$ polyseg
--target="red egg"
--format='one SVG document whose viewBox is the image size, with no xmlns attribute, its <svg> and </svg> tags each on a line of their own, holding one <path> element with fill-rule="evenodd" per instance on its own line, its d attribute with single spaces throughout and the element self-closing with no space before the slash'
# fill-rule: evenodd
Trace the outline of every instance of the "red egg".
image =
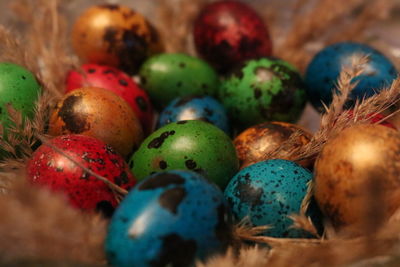
<svg viewBox="0 0 400 267">
<path fill-rule="evenodd" d="M 136 84 L 130 76 L 116 68 L 108 66 L 95 64 L 85 64 L 81 66 L 82 72 L 74 70 L 70 71 L 67 77 L 66 86 L 66 93 L 79 88 L 86 87 L 100 87 L 111 91 L 123 98 L 130 106 L 140 121 L 146 133 L 150 133 L 153 123 L 154 114 L 152 105 L 146 92 Z"/>
<path fill-rule="evenodd" d="M 74 163 L 74 161 L 91 170 L 97 174 L 106 178 L 113 183 L 125 189 L 131 188 L 136 182 L 123 158 L 118 154 L 109 146 L 102 142 L 94 138 L 81 135 L 63 135 L 50 140 L 50 145 L 44 144 L 37 149 L 27 164 L 28 178 L 32 183 L 49 187 L 52 191 L 62 192 L 66 194 L 71 204 L 76 207 L 85 210 L 97 210 L 102 212 L 106 215 L 111 215 L 118 203 L 114 194 L 104 182 L 86 172 L 79 166 Z M 68 155 L 73 161 L 60 153 L 57 149 L 62 151 Z"/>
<path fill-rule="evenodd" d="M 379 124 L 393 129 L 397 130 L 397 127 L 393 124 L 385 120 L 385 116 L 383 114 L 377 113 L 372 113 L 367 115 L 368 120 L 372 123 L 370 124 Z M 353 110 L 349 110 L 345 112 L 348 112 L 350 120 L 351 119 L 353 119 Z"/>
<path fill-rule="evenodd" d="M 233 1 L 221 1 L 207 5 L 202 11 L 195 22 L 194 29 L 194 39 L 197 51 L 204 58 L 221 72 L 226 72 L 233 66 L 249 59 L 261 57 L 270 56 L 272 51 L 272 46 L 268 29 L 258 14 L 250 7 L 244 3 Z"/>
</svg>

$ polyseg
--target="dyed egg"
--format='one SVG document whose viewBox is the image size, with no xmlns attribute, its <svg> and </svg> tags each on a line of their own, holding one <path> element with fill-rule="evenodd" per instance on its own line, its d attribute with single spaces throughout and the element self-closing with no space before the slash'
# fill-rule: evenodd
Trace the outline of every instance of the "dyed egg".
<svg viewBox="0 0 400 267">
<path fill-rule="evenodd" d="M 91 136 L 97 138 L 110 145 L 124 156 L 130 155 L 139 145 L 144 137 L 140 123 L 127 103 L 121 98 L 115 94 L 105 89 L 92 87 L 88 87 L 83 89 L 77 89 L 67 94 L 60 100 L 52 114 L 50 119 L 49 134 L 55 136 L 69 134 L 81 134 Z"/>
<path fill-rule="evenodd" d="M 384 114 L 376 113 L 370 113 L 372 114 L 368 114 L 366 117 L 371 123 L 372 124 L 379 124 L 397 130 L 396 126 L 390 122 L 385 120 L 386 116 L 382 115 Z M 354 120 L 354 111 L 352 110 L 348 110 L 344 111 L 347 112 L 350 120 Z M 361 120 L 363 118 L 357 117 L 357 121 Z"/>
<path fill-rule="evenodd" d="M 149 56 L 162 50 L 162 46 L 156 31 L 142 15 L 127 7 L 119 5 L 106 4 L 91 7 L 78 17 L 72 29 L 72 41 L 73 47 L 80 58 L 87 62 L 109 65 L 119 68 L 131 74 L 136 72 L 145 59 Z"/>
<path fill-rule="evenodd" d="M 32 118 L 34 114 L 34 109 L 36 101 L 37 101 L 41 91 L 41 87 L 33 74 L 23 67 L 12 63 L 0 63 L 0 121 L 5 130 L 5 135 L 11 123 L 7 109 L 7 105 L 10 104 L 17 111 L 19 111 L 24 118 Z"/>
<path fill-rule="evenodd" d="M 91 137 L 80 135 L 68 135 L 56 137 L 49 141 L 50 145 L 43 144 L 36 150 L 27 164 L 28 179 L 34 184 L 45 186 L 56 192 L 63 192 L 68 198 L 70 203 L 75 207 L 85 210 L 97 210 L 101 211 L 106 215 L 111 215 L 118 203 L 114 194 L 106 184 L 83 170 L 83 169 L 74 163 L 76 162 L 123 188 L 128 189 L 135 185 L 135 180 L 123 158 L 118 154 L 111 147 L 96 139 Z M 59 151 L 61 151 L 70 157 L 68 158 Z"/>
<path fill-rule="evenodd" d="M 208 96 L 188 96 L 175 99 L 162 111 L 158 119 L 157 128 L 161 127 L 172 122 L 175 122 L 185 120 L 200 120 L 208 122 L 216 126 L 222 130 L 229 135 L 230 133 L 230 128 L 228 118 L 224 107 L 216 100 L 212 97 Z"/>
<path fill-rule="evenodd" d="M 250 59 L 261 57 L 270 56 L 272 49 L 272 44 L 270 39 L 269 32 L 262 20 L 254 10 L 246 4 L 235 1 L 220 1 L 210 4 L 205 7 L 199 15 L 195 22 L 194 29 L 194 39 L 197 52 L 220 71 L 224 72 L 228 70 L 233 66 Z"/>
<path fill-rule="evenodd" d="M 351 65 L 351 61 L 354 56 L 363 55 L 368 55 L 370 61 L 365 64 L 364 72 L 353 80 L 358 82 L 357 86 L 351 91 L 350 95 L 349 106 L 353 105 L 356 99 L 360 100 L 366 97 L 370 97 L 385 87 L 390 85 L 395 78 L 396 80 L 398 73 L 393 64 L 383 55 L 378 51 L 366 45 L 362 44 L 347 42 L 335 44 L 327 47 L 322 50 L 313 58 L 306 71 L 305 80 L 307 87 L 307 93 L 311 102 L 318 111 L 324 111 L 322 103 L 329 105 L 332 100 L 332 92 L 336 87 L 340 72 L 343 66 L 347 65 Z"/>
<path fill-rule="evenodd" d="M 219 85 L 219 80 L 217 75 L 213 69 L 205 62 L 197 58 L 182 54 L 160 54 L 152 57 L 146 61 L 140 69 L 140 73 L 142 85 L 147 91 L 153 103 L 159 107 L 164 107 L 177 97 L 181 97 L 189 95 L 216 95 Z"/>
<path fill-rule="evenodd" d="M 125 198 L 116 211 L 110 223 L 105 245 L 107 257 L 111 265 L 118 267 L 123 266 L 192 266 L 195 259 L 204 259 L 217 253 L 223 252 L 229 243 L 231 235 L 231 227 L 227 210 L 222 193 L 215 185 L 211 184 L 200 175 L 189 171 L 169 171 L 163 173 L 152 175 L 134 188 Z"/>
<path fill-rule="evenodd" d="M 274 159 L 256 163 L 243 169 L 236 175 L 232 179 L 225 190 L 224 194 L 233 214 L 238 222 L 247 217 L 254 226 L 261 226 L 268 225 L 272 227 L 265 231 L 262 235 L 277 237 L 301 237 L 304 235 L 303 231 L 291 228 L 289 227 L 294 223 L 287 216 L 300 213 L 302 202 L 307 193 L 308 188 L 308 184 L 312 179 L 312 173 L 293 162 L 279 159 Z"/>
<path fill-rule="evenodd" d="M 263 58 L 261 59 L 248 61 L 234 72 L 227 79 L 223 81 L 220 90 L 220 99 L 227 110 L 230 117 L 241 128 L 250 126 L 267 121 L 275 121 L 294 122 L 300 117 L 305 106 L 306 100 L 306 96 L 302 80 L 299 74 L 295 68 L 285 61 L 274 59 Z"/>
<path fill-rule="evenodd" d="M 291 135 L 295 133 L 299 133 L 299 135 L 290 147 L 289 146 L 279 152 L 275 157 L 282 159 L 293 160 L 288 155 L 292 150 L 301 147 L 310 142 L 312 135 L 299 126 L 293 124 L 281 122 L 266 122 L 249 128 L 244 131 L 235 138 L 234 142 L 240 163 L 240 168 L 243 168 L 258 162 L 270 159 L 269 155 L 281 148 L 282 145 L 287 142 Z M 313 161 L 311 160 L 306 160 L 297 163 L 306 168 L 312 167 Z"/>
<path fill-rule="evenodd" d="M 326 143 L 318 157 L 315 166 L 315 175 L 314 194 L 317 202 L 322 211 L 330 220 L 333 226 L 338 230 L 346 228 L 353 234 L 360 234 L 367 221 L 371 219 L 384 221 L 400 207 L 400 133 L 390 128 L 379 125 L 359 125 L 346 129 Z"/>
<path fill-rule="evenodd" d="M 155 172 L 180 169 L 198 172 L 221 187 L 224 188 L 229 181 L 238 170 L 238 161 L 235 149 L 231 140 L 223 131 L 208 123 L 196 120 L 190 121 L 182 121 L 169 124 L 159 129 L 146 138 L 139 148 L 131 158 L 129 165 L 136 178 L 140 180 Z"/>
<path fill-rule="evenodd" d="M 109 66 L 94 64 L 84 64 L 79 71 L 71 70 L 67 76 L 66 89 L 67 93 L 73 90 L 86 87 L 97 87 L 106 89 L 111 91 L 123 98 L 130 106 L 141 123 L 144 129 L 148 133 L 150 133 L 153 123 L 153 119 L 154 115 L 152 106 L 146 92 L 135 83 L 132 78 L 125 73 L 115 68 Z"/>
</svg>

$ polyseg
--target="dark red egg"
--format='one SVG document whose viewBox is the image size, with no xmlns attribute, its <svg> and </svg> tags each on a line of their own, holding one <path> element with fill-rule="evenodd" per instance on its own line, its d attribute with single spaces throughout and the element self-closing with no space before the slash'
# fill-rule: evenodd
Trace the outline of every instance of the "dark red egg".
<svg viewBox="0 0 400 267">
<path fill-rule="evenodd" d="M 86 172 L 79 166 L 74 163 L 76 162 L 89 169 L 99 175 L 106 178 L 113 183 L 125 189 L 133 187 L 136 182 L 123 158 L 118 154 L 109 146 L 95 138 L 81 135 L 66 135 L 59 136 L 49 141 L 49 145 L 43 144 L 37 149 L 27 164 L 28 179 L 34 184 L 46 186 L 55 191 L 60 192 L 64 192 L 73 206 L 85 210 L 97 210 L 102 212 L 106 215 L 111 215 L 118 202 L 112 190 L 102 181 Z M 62 151 L 72 159 L 68 158 L 58 151 Z"/>
<path fill-rule="evenodd" d="M 135 83 L 132 78 L 122 71 L 116 68 L 108 66 L 95 64 L 85 64 L 81 66 L 81 71 L 73 70 L 68 73 L 66 84 L 66 93 L 79 88 L 88 87 L 100 87 L 111 91 L 123 98 L 130 106 L 140 121 L 146 133 L 150 133 L 153 123 L 154 114 L 152 105 L 146 92 Z"/>
<path fill-rule="evenodd" d="M 268 29 L 258 14 L 250 7 L 244 3 L 233 1 L 219 1 L 206 6 L 199 15 L 195 22 L 194 29 L 194 39 L 197 51 L 204 58 L 221 72 L 225 72 L 234 66 L 246 60 L 261 57 L 270 56 L 272 51 L 272 45 Z"/>
</svg>

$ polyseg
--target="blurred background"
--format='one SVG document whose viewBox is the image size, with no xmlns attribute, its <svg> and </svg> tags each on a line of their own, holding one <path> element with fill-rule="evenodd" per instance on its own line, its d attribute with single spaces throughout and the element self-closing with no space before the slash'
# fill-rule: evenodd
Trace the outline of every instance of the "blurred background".
<svg viewBox="0 0 400 267">
<path fill-rule="evenodd" d="M 400 67 L 400 0 L 281 0 L 241 0 L 253 6 L 266 21 L 272 34 L 274 45 L 274 50 L 278 50 L 293 29 L 295 16 L 308 16 L 307 10 L 323 2 L 332 2 L 334 6 L 344 8 L 339 5 L 359 5 L 359 8 L 355 8 L 341 20 L 347 20 L 351 27 L 353 17 L 360 16 L 369 8 L 374 20 L 362 36 L 362 41 L 367 43 L 378 49 L 394 61 L 398 68 Z M 185 21 L 193 19 L 200 5 L 211 0 L 152 0 L 148 1 L 138 0 L 111 0 L 107 1 L 89 0 L 60 0 L 63 12 L 67 16 L 68 32 L 76 17 L 85 9 L 92 5 L 102 3 L 117 3 L 126 5 L 145 15 L 159 30 L 166 30 L 186 35 L 185 52 L 180 48 L 169 47 L 169 51 L 194 53 L 189 26 L 179 25 L 180 20 Z M 12 6 L 16 0 L 0 0 L 0 8 L 3 12 L 0 18 L 0 23 L 10 28 L 14 31 L 18 31 L 25 26 L 13 12 Z M 318 129 L 319 115 L 312 107 L 308 105 L 299 124 L 313 132 Z M 307 43 L 302 49 L 306 49 L 307 53 L 314 54 L 325 45 L 323 37 Z M 170 19 L 175 20 L 174 29 L 168 29 L 164 22 L 168 17 L 171 13 L 175 17 Z M 168 13 L 160 17 L 160 9 L 166 6 L 170 7 Z M 164 39 L 174 44 L 172 35 L 168 34 Z M 380 10 L 375 10 L 377 3 L 381 5 Z M 335 32 L 335 27 L 329 27 L 329 31 Z M 368 17 L 365 18 L 364 24 L 368 22 Z M 27 3 L 34 0 L 23 0 Z M 373 12 L 380 12 L 378 15 Z"/>
</svg>

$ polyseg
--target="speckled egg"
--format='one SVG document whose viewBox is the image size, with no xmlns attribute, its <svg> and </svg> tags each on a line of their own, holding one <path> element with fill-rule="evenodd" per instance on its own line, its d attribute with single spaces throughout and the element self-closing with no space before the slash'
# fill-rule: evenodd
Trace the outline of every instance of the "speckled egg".
<svg viewBox="0 0 400 267">
<path fill-rule="evenodd" d="M 231 238 L 231 231 L 230 218 L 224 201 L 222 192 L 215 186 L 198 174 L 188 171 L 170 171 L 152 175 L 134 188 L 126 197 L 116 211 L 109 226 L 105 247 L 108 260 L 115 267 L 132 266 L 145 267 L 156 266 L 191 266 L 196 258 L 202 260 L 225 250 Z"/>
<path fill-rule="evenodd" d="M 83 170 L 83 169 L 74 163 L 78 163 L 119 186 L 125 189 L 129 189 L 135 184 L 135 180 L 123 158 L 109 146 L 94 138 L 81 135 L 68 135 L 57 137 L 49 141 L 49 144 L 44 144 L 36 150 L 27 164 L 27 179 L 34 184 L 48 187 L 54 191 L 64 193 L 68 198 L 70 203 L 75 207 L 85 210 L 97 210 L 108 216 L 111 215 L 118 203 L 114 194 L 106 184 Z M 69 158 L 59 152 L 61 151 L 66 154 Z"/>
<path fill-rule="evenodd" d="M 77 89 L 67 94 L 60 100 L 51 116 L 49 126 L 49 134 L 55 136 L 69 134 L 81 134 L 91 136 L 97 138 L 110 145 L 125 157 L 133 152 L 139 145 L 143 139 L 143 135 L 142 128 L 139 121 L 127 103 L 120 97 L 108 90 L 94 87 L 83 88 Z"/>
<path fill-rule="evenodd" d="M 230 138 L 221 130 L 209 123 L 196 120 L 171 123 L 159 129 L 146 138 L 139 148 L 131 158 L 129 164 L 136 178 L 140 180 L 155 172 L 180 169 L 198 172 L 222 188 L 224 188 L 229 181 L 238 170 L 238 160 L 234 146 Z"/>
<path fill-rule="evenodd" d="M 208 96 L 189 96 L 185 97 L 181 97 L 174 100 L 162 111 L 158 119 L 157 128 L 161 127 L 172 122 L 175 122 L 185 120 L 200 120 L 208 122 L 216 126 L 222 130 L 229 135 L 230 133 L 230 127 L 228 117 L 224 107 L 217 100 L 212 97 Z"/>
<path fill-rule="evenodd" d="M 155 106 L 164 107 L 177 97 L 181 97 L 189 95 L 216 95 L 219 85 L 219 80 L 215 71 L 204 61 L 194 57 L 184 54 L 169 54 L 165 53 L 156 55 L 147 60 L 140 69 L 140 74 L 142 86 L 148 93 Z"/>
<path fill-rule="evenodd" d="M 295 68 L 287 62 L 277 59 L 261 58 L 263 59 L 252 60 L 239 67 L 226 79 L 222 83 L 220 90 L 220 99 L 227 110 L 229 115 L 239 128 L 243 128 L 267 121 L 274 121 L 295 122 L 301 115 L 306 103 L 306 95 L 303 83 L 299 74 Z"/>
<path fill-rule="evenodd" d="M 257 13 L 249 6 L 244 3 L 237 1 L 218 1 L 205 6 L 197 18 L 194 25 L 194 39 L 197 52 L 220 71 L 224 72 L 236 65 L 246 60 L 260 57 L 271 56 L 272 45 L 267 27 Z"/>
<path fill-rule="evenodd" d="M 365 234 L 365 225 L 372 219 L 372 223 L 383 222 L 389 218 L 400 206 L 400 132 L 380 125 L 357 125 L 344 130 L 326 143 L 319 155 L 315 164 L 315 174 L 314 195 L 319 206 L 336 230 L 340 231 L 344 230 L 348 233 L 354 235 Z"/>
<path fill-rule="evenodd" d="M 312 173 L 293 162 L 279 159 L 274 159 L 256 163 L 243 169 L 236 175 L 232 179 L 226 188 L 224 195 L 237 221 L 240 221 L 247 216 L 252 224 L 256 226 L 261 226 L 268 225 L 272 227 L 264 232 L 263 235 L 277 237 L 300 237 L 304 235 L 303 231 L 290 228 L 293 222 L 286 216 L 300 213 L 301 206 L 308 189 L 308 184 L 312 179 Z"/>
<path fill-rule="evenodd" d="M 127 7 L 121 5 L 109 4 L 92 6 L 81 14 L 76 21 L 72 30 L 72 41 L 73 47 L 80 58 L 87 62 L 110 65 L 121 69 L 131 74 L 136 72 L 145 59 L 149 56 L 162 50 L 162 46 L 158 34 L 154 28 L 142 15 Z"/>
<path fill-rule="evenodd" d="M 353 105 L 355 100 L 372 96 L 386 86 L 390 85 L 393 80 L 397 78 L 398 73 L 394 66 L 383 54 L 369 46 L 362 44 L 348 42 L 344 42 L 331 45 L 323 49 L 313 58 L 306 71 L 305 80 L 307 87 L 307 93 L 311 102 L 317 110 L 323 112 L 323 107 L 322 103 L 329 105 L 332 100 L 332 91 L 336 88 L 336 84 L 342 67 L 346 65 L 351 65 L 352 56 L 363 55 L 368 55 L 370 61 L 364 65 L 364 73 L 353 80 L 358 82 L 357 86 L 351 91 L 350 98 L 348 105 Z"/>
<path fill-rule="evenodd" d="M 292 160 L 289 154 L 292 150 L 301 147 L 310 142 L 312 134 L 297 125 L 283 122 L 265 122 L 249 128 L 242 132 L 235 138 L 234 142 L 240 163 L 240 167 L 241 169 L 255 163 L 266 160 L 271 159 L 270 155 L 274 154 L 276 158 Z M 292 144 L 292 146 L 282 147 L 295 132 L 299 135 Z M 297 163 L 306 168 L 311 168 L 313 164 L 313 160 L 304 160 Z M 278 154 L 274 153 L 279 150 Z"/>
<path fill-rule="evenodd" d="M 153 123 L 154 115 L 152 105 L 146 92 L 136 84 L 130 76 L 116 68 L 104 65 L 94 64 L 83 64 L 79 70 L 73 70 L 68 73 L 66 84 L 66 91 L 67 93 L 73 90 L 90 86 L 91 87 L 97 87 L 106 89 L 111 91 L 123 98 L 130 106 L 141 123 L 146 133 L 150 133 Z"/>
<path fill-rule="evenodd" d="M 36 101 L 37 101 L 41 91 L 41 87 L 33 74 L 28 70 L 21 66 L 11 63 L 0 63 L 0 122 L 6 131 L 10 124 L 10 120 L 6 105 L 10 103 L 13 108 L 21 113 L 23 117 L 32 118 L 34 114 L 34 109 Z"/>
</svg>

